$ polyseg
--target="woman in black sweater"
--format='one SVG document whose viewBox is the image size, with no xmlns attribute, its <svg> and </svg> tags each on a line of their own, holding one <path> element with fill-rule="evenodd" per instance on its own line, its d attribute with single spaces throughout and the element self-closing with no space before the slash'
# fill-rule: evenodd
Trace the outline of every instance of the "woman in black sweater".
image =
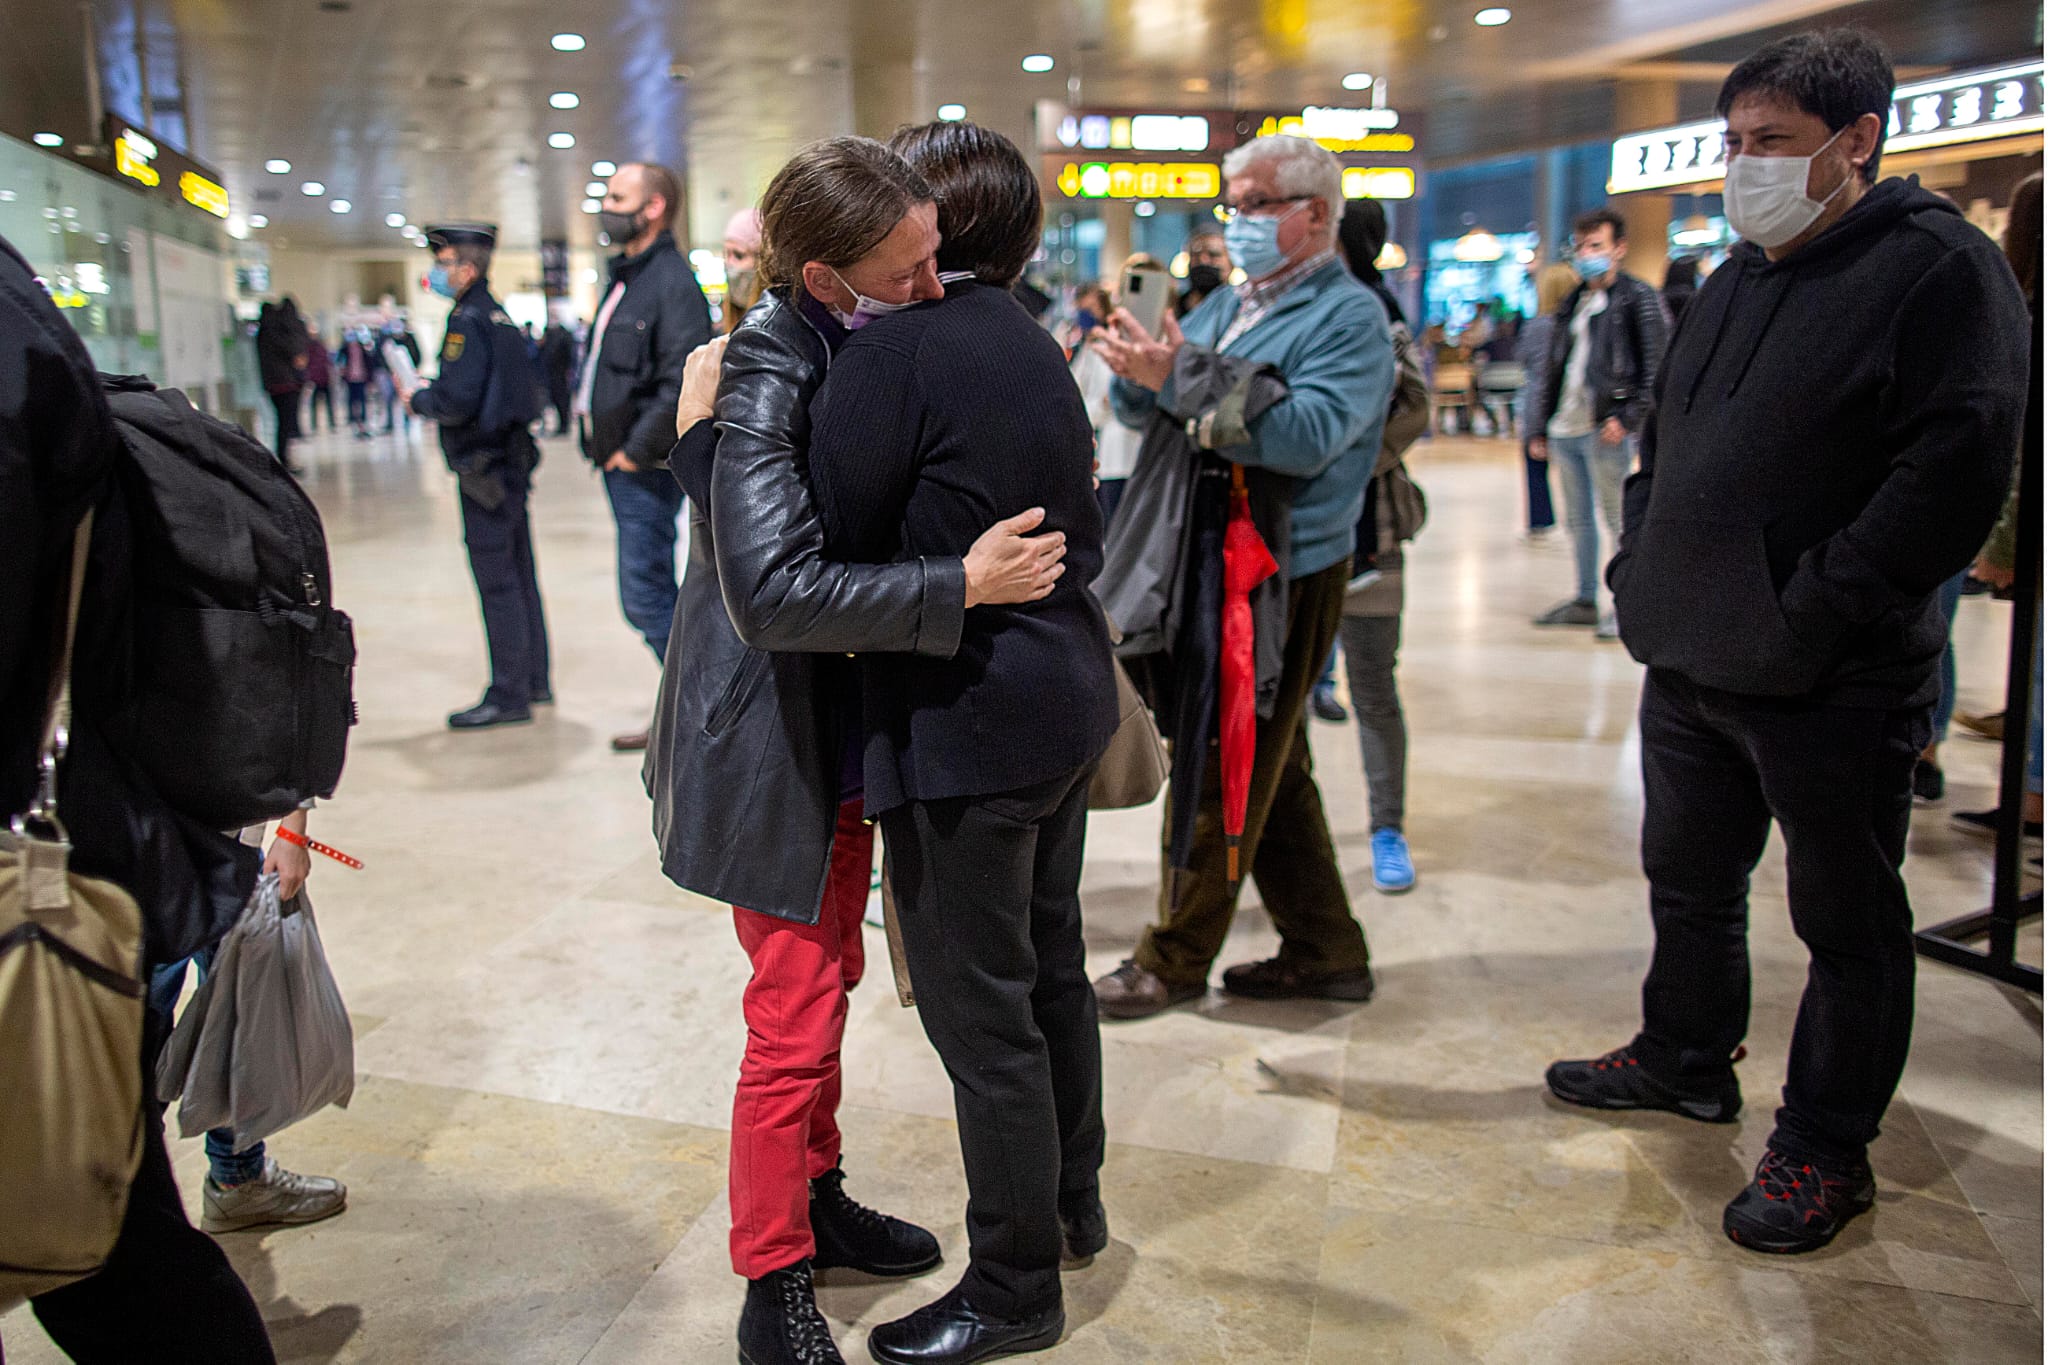
<svg viewBox="0 0 2048 1365">
<path fill-rule="evenodd" d="M 1023 506 L 1045 509 L 1043 531 L 1065 534 L 1068 570 L 1044 600 L 971 612 L 952 656 L 863 655 L 865 808 L 887 835 L 904 948 L 926 1031 L 952 1077 L 969 1193 L 970 1264 L 959 1285 L 936 1302 L 871 1334 L 870 1353 L 883 1362 L 965 1361 L 1053 1346 L 1064 1328 L 1058 1267 L 1063 1253 L 1087 1257 L 1107 1243 L 1097 1183 L 1103 1151 L 1100 1047 L 1082 940 L 1079 895 L 1089 779 L 1117 724 L 1113 665 L 1104 614 L 1087 587 L 1102 565 L 1102 524 L 1092 488 L 1092 430 L 1059 346 L 1008 293 L 1037 245 L 1041 217 L 1036 175 L 1008 139 L 968 123 L 940 123 L 899 133 L 892 145 L 935 189 L 940 207 L 938 263 L 948 296 L 874 321 L 843 346 L 813 406 L 810 469 L 830 558 L 872 563 L 962 553 L 991 520 Z"/>
</svg>

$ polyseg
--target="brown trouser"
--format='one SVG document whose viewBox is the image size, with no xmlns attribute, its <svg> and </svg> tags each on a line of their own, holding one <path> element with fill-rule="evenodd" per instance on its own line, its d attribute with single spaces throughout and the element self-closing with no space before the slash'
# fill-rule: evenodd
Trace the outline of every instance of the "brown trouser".
<svg viewBox="0 0 2048 1365">
<path fill-rule="evenodd" d="M 1259 720 L 1241 856 L 1282 939 L 1281 960 L 1314 974 L 1365 968 L 1370 957 L 1362 930 L 1351 912 L 1313 768 L 1306 723 L 1306 702 L 1336 639 L 1350 570 L 1349 559 L 1290 585 L 1288 624 L 1282 675 L 1272 717 Z M 1219 750 L 1212 739 L 1189 867 L 1178 874 L 1178 908 L 1174 908 L 1175 877 L 1164 856 L 1171 829 L 1170 808 L 1164 824 L 1159 923 L 1148 930 L 1134 953 L 1138 964 L 1174 986 L 1203 984 L 1231 926 L 1239 893 L 1227 878 Z"/>
</svg>

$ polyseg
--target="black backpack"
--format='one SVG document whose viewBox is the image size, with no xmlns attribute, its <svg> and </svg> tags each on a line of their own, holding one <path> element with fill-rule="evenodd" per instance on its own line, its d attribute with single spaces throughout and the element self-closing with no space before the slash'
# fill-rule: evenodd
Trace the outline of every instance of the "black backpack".
<svg viewBox="0 0 2048 1365">
<path fill-rule="evenodd" d="M 135 663 L 132 752 L 161 796 L 175 809 L 215 829 L 230 830 L 288 814 L 309 798 L 332 795 L 343 767 L 348 729 L 356 719 L 351 684 L 355 652 L 350 618 L 332 606 L 329 558 L 320 519 L 311 501 L 269 451 L 240 429 L 201 413 L 176 389 L 158 389 L 141 376 L 100 376 L 123 445 L 117 467 L 135 527 Z"/>
</svg>

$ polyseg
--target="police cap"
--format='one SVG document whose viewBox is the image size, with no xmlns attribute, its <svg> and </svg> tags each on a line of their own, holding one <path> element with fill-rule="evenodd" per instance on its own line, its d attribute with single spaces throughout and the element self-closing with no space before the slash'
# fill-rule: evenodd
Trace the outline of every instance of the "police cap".
<svg viewBox="0 0 2048 1365">
<path fill-rule="evenodd" d="M 494 249 L 497 229 L 494 224 L 474 222 L 459 222 L 429 226 L 425 230 L 425 237 L 428 248 L 433 251 L 459 246 L 473 246 Z"/>
</svg>

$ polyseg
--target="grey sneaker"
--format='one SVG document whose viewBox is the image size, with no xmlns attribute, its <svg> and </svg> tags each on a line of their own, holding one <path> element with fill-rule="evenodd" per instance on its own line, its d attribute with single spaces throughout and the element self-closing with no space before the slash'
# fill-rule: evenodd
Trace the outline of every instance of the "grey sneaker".
<svg viewBox="0 0 2048 1365">
<path fill-rule="evenodd" d="M 1601 616 L 1595 630 L 1595 638 L 1604 641 L 1619 641 L 1618 625 L 1615 616 L 1611 613 Z"/>
<path fill-rule="evenodd" d="M 1534 619 L 1533 625 L 1547 627 L 1566 626 L 1573 627 L 1595 626 L 1599 620 L 1599 612 L 1596 604 L 1590 601 L 1575 599 L 1560 604 Z"/>
<path fill-rule="evenodd" d="M 204 1182 L 202 1228 L 211 1234 L 270 1225 L 304 1225 L 342 1213 L 346 1205 L 346 1187 L 335 1179 L 299 1174 L 283 1169 L 274 1158 L 266 1158 L 263 1173 L 254 1180 L 224 1188 L 209 1175 Z"/>
</svg>

